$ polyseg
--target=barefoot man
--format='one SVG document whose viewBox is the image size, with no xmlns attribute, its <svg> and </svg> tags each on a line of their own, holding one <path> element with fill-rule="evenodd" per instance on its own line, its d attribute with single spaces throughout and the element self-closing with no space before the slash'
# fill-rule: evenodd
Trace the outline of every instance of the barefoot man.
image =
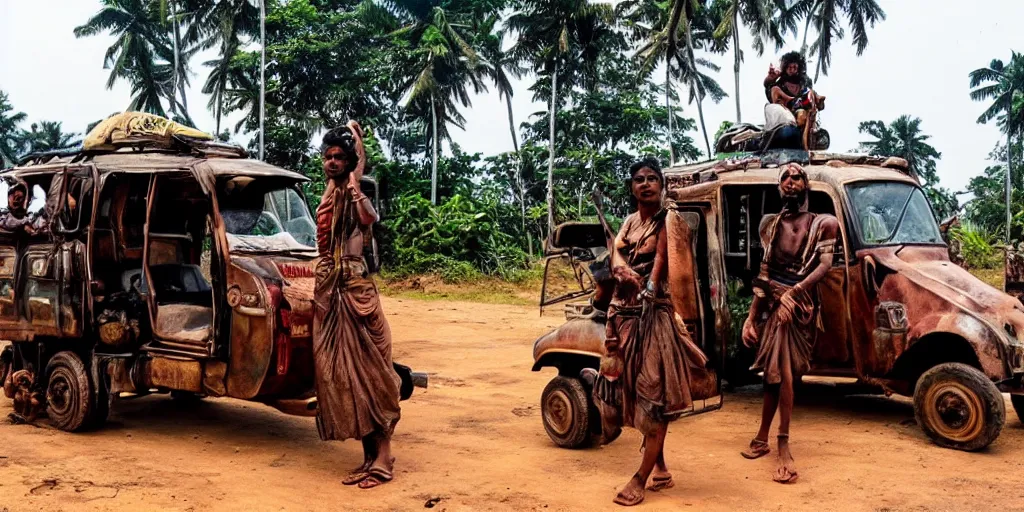
<svg viewBox="0 0 1024 512">
<path fill-rule="evenodd" d="M 770 453 L 768 441 L 769 430 L 777 409 L 780 416 L 777 449 L 778 465 L 774 477 L 775 482 L 794 483 L 798 477 L 789 445 L 789 428 L 794 402 L 794 381 L 809 370 L 813 345 L 818 325 L 818 298 L 815 286 L 831 267 L 839 229 L 837 219 L 831 215 L 809 213 L 808 208 L 808 177 L 798 164 L 786 164 L 780 174 L 779 189 L 784 208 L 780 214 L 762 224 L 760 232 L 765 253 L 760 272 L 754 284 L 755 296 L 742 332 L 743 343 L 749 347 L 761 343 L 753 369 L 763 371 L 765 393 L 760 429 L 743 456 L 752 460 Z M 768 319 L 762 324 L 765 314 Z"/>
<path fill-rule="evenodd" d="M 316 390 L 318 398 L 317 427 L 322 440 L 358 439 L 362 441 L 365 462 L 344 479 L 343 484 L 370 488 L 391 481 L 393 467 L 390 440 L 400 416 L 400 379 L 392 364 L 390 328 L 383 314 L 375 283 L 369 276 L 363 254 L 364 243 L 369 241 L 371 226 L 378 218 L 369 198 L 362 193 L 359 184 L 366 164 L 360 126 L 352 120 L 347 126 L 332 130 L 324 136 L 322 150 L 327 186 L 316 214 L 319 259 L 316 270 L 316 279 L 313 345 L 316 371 Z"/>
<path fill-rule="evenodd" d="M 707 359 L 676 318 L 668 291 L 668 246 L 665 226 L 667 212 L 662 208 L 664 179 L 657 161 L 642 161 L 631 166 L 631 192 L 638 202 L 638 211 L 628 216 L 615 240 L 611 259 L 612 271 L 617 283 L 608 313 L 606 333 L 606 356 L 602 361 L 600 375 L 589 369 L 583 378 L 593 383 L 595 399 L 601 414 L 605 436 L 623 424 L 636 428 L 644 435 L 643 458 L 639 469 L 614 499 L 615 503 L 626 506 L 636 505 L 644 500 L 645 488 L 654 491 L 674 486 L 666 465 L 663 448 L 669 422 L 679 418 L 692 404 L 690 375 L 705 366 Z"/>
</svg>

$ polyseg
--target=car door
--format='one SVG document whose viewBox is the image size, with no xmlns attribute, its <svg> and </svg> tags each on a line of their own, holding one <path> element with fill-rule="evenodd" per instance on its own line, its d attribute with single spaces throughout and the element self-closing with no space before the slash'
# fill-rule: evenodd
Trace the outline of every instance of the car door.
<svg viewBox="0 0 1024 512">
<path fill-rule="evenodd" d="M 214 275 L 214 300 L 217 342 L 225 348 L 217 353 L 228 363 L 224 375 L 225 395 L 235 398 L 246 399 L 254 397 L 259 391 L 271 366 L 276 328 L 276 314 L 270 293 L 264 281 L 254 273 L 252 259 L 244 256 L 231 254 L 224 223 L 217 197 L 217 178 L 206 162 L 202 162 L 192 168 L 192 173 L 199 182 L 211 203 L 210 230 L 213 240 L 211 271 Z"/>
<path fill-rule="evenodd" d="M 694 401 L 693 408 L 688 414 L 696 414 L 716 410 L 722 407 L 721 382 L 725 353 L 724 336 L 720 336 L 715 327 L 715 309 L 712 304 L 712 266 L 708 263 L 715 258 L 721 259 L 718 245 L 709 243 L 706 205 L 695 203 L 683 203 L 668 211 L 666 219 L 666 230 L 669 258 L 669 290 L 677 322 L 681 322 L 696 345 L 708 359 L 707 364 L 702 367 L 692 367 L 689 384 Z"/>
</svg>

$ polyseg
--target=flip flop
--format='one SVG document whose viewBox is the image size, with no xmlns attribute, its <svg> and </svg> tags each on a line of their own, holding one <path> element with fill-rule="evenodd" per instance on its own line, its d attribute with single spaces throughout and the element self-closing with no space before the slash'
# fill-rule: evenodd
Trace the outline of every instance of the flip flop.
<svg viewBox="0 0 1024 512">
<path fill-rule="evenodd" d="M 795 483 L 798 478 L 798 472 L 794 470 L 784 469 L 786 468 L 780 468 L 773 477 L 773 481 L 783 484 L 788 484 Z M 780 475 L 780 471 L 785 473 Z"/>
<path fill-rule="evenodd" d="M 365 471 L 357 471 L 351 473 L 342 480 L 343 485 L 355 485 L 361 482 L 370 476 L 369 472 Z"/>
<path fill-rule="evenodd" d="M 751 440 L 749 448 L 741 453 L 744 458 L 752 460 L 768 455 L 771 451 L 768 441 L 763 441 L 756 439 Z"/>
<path fill-rule="evenodd" d="M 389 482 L 393 479 L 393 474 L 389 471 L 379 468 L 371 468 L 367 477 L 358 484 L 359 488 L 364 489 L 369 489 L 383 484 Z"/>
<path fill-rule="evenodd" d="M 619 505 L 628 507 L 637 505 L 644 501 L 645 495 L 642 489 L 639 494 L 631 498 L 623 495 L 622 492 L 618 493 L 616 497 L 613 502 Z"/>
<path fill-rule="evenodd" d="M 673 479 L 671 475 L 660 478 L 656 477 L 652 479 L 652 483 L 646 489 L 655 492 L 662 490 L 667 489 L 674 487 L 674 483 Z"/>
</svg>

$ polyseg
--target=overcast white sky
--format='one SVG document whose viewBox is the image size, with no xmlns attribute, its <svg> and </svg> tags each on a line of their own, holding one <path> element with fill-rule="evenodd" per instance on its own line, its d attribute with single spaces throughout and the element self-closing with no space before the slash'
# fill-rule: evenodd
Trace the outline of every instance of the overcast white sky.
<svg viewBox="0 0 1024 512">
<path fill-rule="evenodd" d="M 1024 20 L 1024 0 L 979 0 L 965 7 L 965 2 L 948 0 L 879 0 L 888 18 L 869 32 L 869 46 L 861 58 L 856 56 L 849 37 L 835 46 L 831 74 L 818 80 L 815 88 L 830 99 L 821 120 L 832 135 L 832 150 L 853 150 L 864 137 L 858 134 L 856 125 L 865 120 L 879 119 L 888 122 L 905 113 L 923 118 L 922 127 L 943 156 L 937 168 L 943 185 L 958 191 L 987 165 L 987 155 L 1001 136 L 994 125 L 979 125 L 974 122 L 985 106 L 970 100 L 968 73 L 998 57 L 1008 61 L 1011 49 L 1024 50 L 1019 24 Z M 100 9 L 98 0 L 0 0 L 0 88 L 8 93 L 15 108 L 28 114 L 30 121 L 61 120 L 66 130 L 83 131 L 88 124 L 127 107 L 130 87 L 122 81 L 111 90 L 105 88 L 108 71 L 102 68 L 103 54 L 113 39 L 105 35 L 77 40 L 71 31 Z M 492 154 L 512 149 L 503 102 L 493 92 L 476 96 L 466 114 L 466 131 L 453 130 L 454 139 L 468 151 Z M 760 83 L 769 64 L 779 56 L 773 52 L 758 58 L 750 49 L 741 70 L 741 96 L 745 122 L 761 122 L 764 97 Z M 213 117 L 205 108 L 207 98 L 199 91 L 208 71 L 200 65 L 213 55 L 199 55 L 193 62 L 192 87 L 188 95 L 191 114 L 201 129 L 213 132 Z M 713 133 L 722 120 L 735 120 L 734 100 L 731 96 L 718 105 L 705 105 L 708 129 Z M 513 104 L 517 123 L 546 106 L 531 101 L 527 79 L 518 89 Z M 732 54 L 715 57 L 723 69 L 718 80 L 733 95 Z M 781 51 L 798 48 L 800 38 L 791 36 L 791 45 Z M 687 106 L 686 115 L 696 118 L 696 108 Z M 741 45 L 749 46 L 749 34 L 743 34 Z M 694 131 L 693 138 L 703 147 L 701 135 Z M 232 127 L 236 118 L 224 122 Z"/>
</svg>

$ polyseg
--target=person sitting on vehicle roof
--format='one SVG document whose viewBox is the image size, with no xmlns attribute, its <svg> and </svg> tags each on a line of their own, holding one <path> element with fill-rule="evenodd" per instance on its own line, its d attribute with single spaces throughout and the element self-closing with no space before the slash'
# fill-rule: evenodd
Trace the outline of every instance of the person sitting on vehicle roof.
<svg viewBox="0 0 1024 512">
<path fill-rule="evenodd" d="M 29 234 L 33 235 L 46 229 L 47 223 L 43 215 L 30 215 L 27 210 L 28 185 L 25 181 L 18 179 L 8 188 L 8 208 L 0 213 L 0 231 L 11 233 L 23 231 Z"/>
<path fill-rule="evenodd" d="M 789 52 L 782 56 L 780 69 L 770 66 L 769 72 L 764 81 L 766 96 L 770 103 L 784 106 L 794 115 L 797 125 L 804 130 L 804 149 L 810 149 L 809 142 L 809 135 L 815 122 L 818 111 L 824 109 L 825 96 L 818 96 L 811 87 L 811 83 L 806 74 L 806 59 L 798 52 Z"/>
</svg>

